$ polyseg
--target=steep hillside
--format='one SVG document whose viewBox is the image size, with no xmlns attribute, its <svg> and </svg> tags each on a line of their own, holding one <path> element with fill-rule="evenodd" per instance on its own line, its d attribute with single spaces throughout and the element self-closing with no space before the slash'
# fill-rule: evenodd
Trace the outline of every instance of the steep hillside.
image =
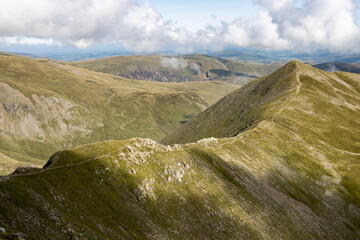
<svg viewBox="0 0 360 240">
<path fill-rule="evenodd" d="M 332 62 L 325 62 L 327 63 L 323 63 L 312 66 L 314 67 L 325 71 L 332 72 L 339 71 L 343 71 L 348 72 L 360 74 L 360 64 L 358 63 L 350 63 Z"/>
<path fill-rule="evenodd" d="M 298 120 L 300 125 L 297 131 L 309 130 L 309 136 L 319 131 L 314 129 L 319 128 L 322 132 L 318 133 L 317 137 L 326 138 L 329 131 L 336 131 L 342 134 L 341 125 L 344 116 L 352 116 L 346 119 L 350 125 L 358 127 L 360 91 L 359 84 L 360 75 L 340 72 L 336 73 L 330 73 L 322 71 L 296 61 L 292 61 L 272 74 L 252 82 L 223 98 L 217 103 L 163 139 L 161 143 L 168 144 L 193 142 L 200 139 L 210 137 L 232 137 L 250 129 L 265 129 L 270 134 L 277 134 L 270 130 L 276 123 L 280 123 L 294 131 L 294 120 Z M 323 108 L 332 113 L 331 120 L 317 121 Z M 302 126 L 306 119 L 313 119 L 312 125 Z M 299 109 L 291 106 L 305 106 Z M 334 130 L 334 122 L 339 126 Z M 359 130 L 353 129 L 360 134 Z"/>
<path fill-rule="evenodd" d="M 296 62 L 291 62 L 282 69 L 270 76 L 254 82 L 243 90 L 229 95 L 208 110 L 209 121 L 214 121 L 209 111 L 217 111 L 218 118 L 226 114 L 231 118 L 247 99 L 233 96 L 252 92 L 254 100 L 243 113 L 254 117 L 254 123 L 234 137 L 226 138 L 209 138 L 183 145 L 165 146 L 148 139 L 137 138 L 120 141 L 110 141 L 84 146 L 54 154 L 43 169 L 29 168 L 18 169 L 12 176 L 0 177 L 0 225 L 6 233 L 1 236 L 20 236 L 27 239 L 219 239 L 344 239 L 356 240 L 360 238 L 360 135 L 359 130 L 360 76 L 348 73 L 327 73 Z M 232 135 L 239 131 L 236 125 L 232 134 L 226 120 L 209 125 Z M 187 128 L 195 134 L 195 128 Z M 237 115 L 240 122 L 243 115 Z"/>
<path fill-rule="evenodd" d="M 235 90 L 237 86 L 219 82 L 169 83 L 159 83 L 126 79 L 70 66 L 63 63 L 45 59 L 38 60 L 5 53 L 1 53 L 0 59 L 0 174 L 10 173 L 17 167 L 31 163 L 41 167 L 53 152 L 66 148 L 72 148 L 80 144 L 95 142 L 111 139 L 124 139 L 137 136 L 155 139 L 160 139 L 231 91 Z"/>
<path fill-rule="evenodd" d="M 226 81 L 234 84 L 243 85 L 251 80 L 270 73 L 274 71 L 282 65 L 280 64 L 254 64 L 244 63 L 203 55 L 187 55 L 175 56 L 153 55 L 147 55 L 145 56 L 120 56 L 70 63 L 75 66 L 81 67 L 100 72 L 108 73 L 114 75 L 128 78 L 162 82 L 185 82 L 192 81 L 215 80 Z"/>
</svg>

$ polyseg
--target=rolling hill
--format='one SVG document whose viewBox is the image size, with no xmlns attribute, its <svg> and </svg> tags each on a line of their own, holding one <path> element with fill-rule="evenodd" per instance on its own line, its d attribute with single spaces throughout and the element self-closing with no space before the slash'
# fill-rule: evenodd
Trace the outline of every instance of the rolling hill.
<svg viewBox="0 0 360 240">
<path fill-rule="evenodd" d="M 313 67 L 326 71 L 331 72 L 339 71 L 343 71 L 348 72 L 360 74 L 360 64 L 358 63 L 351 63 L 333 62 L 327 62 L 325 63 L 324 63 L 313 65 Z"/>
<path fill-rule="evenodd" d="M 251 80 L 273 72 L 282 65 L 281 63 L 267 64 L 258 64 L 244 63 L 203 55 L 185 55 L 177 56 L 155 55 L 146 55 L 142 56 L 120 56 L 98 59 L 70 63 L 74 66 L 81 67 L 96 71 L 110 74 L 127 78 L 147 80 L 147 81 L 170 82 L 182 82 L 195 81 L 214 80 L 225 81 L 233 84 L 244 85 Z"/>
<path fill-rule="evenodd" d="M 227 96 L 186 124 L 163 141 L 169 143 L 194 141 L 203 136 L 214 136 L 191 143 L 166 146 L 149 139 L 136 138 L 120 141 L 106 141 L 55 153 L 43 168 L 21 168 L 11 175 L 0 177 L 0 225 L 2 238 L 19 237 L 29 239 L 349 239 L 360 239 L 360 142 L 359 135 L 360 75 L 347 73 L 328 73 L 294 61 L 268 76 L 257 80 Z"/>
<path fill-rule="evenodd" d="M 0 53 L 0 174 L 10 173 L 17 167 L 32 164 L 38 166 L 42 166 L 53 152 L 66 148 L 72 148 L 78 145 L 112 139 L 124 139 L 139 136 L 160 139 L 228 93 L 239 87 L 222 82 L 162 83 L 143 81 L 136 81 L 71 66 L 64 62 L 55 61 L 48 59 L 37 59 L 5 53 Z"/>
</svg>

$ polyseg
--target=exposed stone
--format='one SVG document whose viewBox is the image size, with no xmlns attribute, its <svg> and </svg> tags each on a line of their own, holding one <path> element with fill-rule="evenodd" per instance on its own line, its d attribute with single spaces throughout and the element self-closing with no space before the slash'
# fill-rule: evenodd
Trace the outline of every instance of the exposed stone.
<svg viewBox="0 0 360 240">
<path fill-rule="evenodd" d="M 147 178 L 143 180 L 142 180 L 140 184 L 136 190 L 135 188 L 135 195 L 140 199 L 138 200 L 142 200 L 146 197 L 148 197 L 154 200 L 156 199 L 154 192 L 153 184 L 155 183 L 155 178 Z"/>
<path fill-rule="evenodd" d="M 168 165 L 165 167 L 164 174 L 168 181 L 171 182 L 182 182 L 182 178 L 184 177 L 186 170 L 187 170 L 191 167 L 186 163 L 181 163 L 179 162 L 175 165 Z"/>
</svg>

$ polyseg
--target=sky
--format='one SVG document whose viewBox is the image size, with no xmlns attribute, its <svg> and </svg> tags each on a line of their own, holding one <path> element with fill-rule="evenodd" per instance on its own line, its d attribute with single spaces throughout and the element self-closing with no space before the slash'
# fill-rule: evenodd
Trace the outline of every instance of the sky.
<svg viewBox="0 0 360 240">
<path fill-rule="evenodd" d="M 154 7 L 157 10 L 161 13 L 165 19 L 172 19 L 180 25 L 191 31 L 195 32 L 200 29 L 205 28 L 209 24 L 220 24 L 221 21 L 230 22 L 239 17 L 248 17 L 262 9 L 250 0 L 225 0 L 221 1 L 209 0 L 200 0 L 196 1 L 186 0 L 180 1 L 154 0 L 150 2 Z"/>
<path fill-rule="evenodd" d="M 70 51 L 78 49 L 89 50 L 93 49 L 104 50 L 116 49 L 140 53 L 147 53 L 163 51 L 172 51 L 176 53 L 190 53 L 207 50 L 220 51 L 227 47 L 249 48 L 269 50 L 291 50 L 297 52 L 310 52 L 318 50 L 325 50 L 338 53 L 360 53 L 360 4 L 360 0 L 75 0 L 0 0 L 0 51 L 20 52 L 25 49 L 31 49 L 35 51 Z"/>
</svg>

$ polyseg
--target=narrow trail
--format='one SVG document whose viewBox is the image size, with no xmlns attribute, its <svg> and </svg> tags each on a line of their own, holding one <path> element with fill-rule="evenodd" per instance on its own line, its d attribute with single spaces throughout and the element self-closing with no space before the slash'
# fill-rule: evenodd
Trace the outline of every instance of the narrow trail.
<svg viewBox="0 0 360 240">
<path fill-rule="evenodd" d="M 92 158 L 86 160 L 78 163 L 69 164 L 61 166 L 51 168 L 47 168 L 39 170 L 38 172 L 21 174 L 8 175 L 4 176 L 0 176 L 0 180 L 1 178 L 5 179 L 5 181 L 10 178 L 15 177 L 31 176 L 40 174 L 51 171 L 61 169 L 67 168 L 75 166 L 78 166 L 89 162 L 98 160 L 104 158 L 109 158 L 113 156 L 109 156 L 117 152 L 123 151 L 122 150 L 126 147 L 127 147 L 130 142 L 133 139 L 129 139 L 129 141 L 119 148 L 111 152 L 107 153 L 107 154 Z"/>
<path fill-rule="evenodd" d="M 131 120 L 123 124 L 122 124 L 120 128 L 123 130 L 125 130 L 125 128 L 124 127 L 129 124 L 136 120 L 136 118 L 135 117 L 125 116 L 124 113 L 126 110 L 123 110 L 120 115 L 122 116 L 120 117 L 129 118 L 133 118 Z"/>
<path fill-rule="evenodd" d="M 137 119 L 135 117 L 125 116 L 124 113 L 126 110 L 123 110 L 120 115 L 121 117 L 126 118 L 132 118 L 131 120 L 126 122 L 119 127 L 123 130 L 127 130 L 125 128 L 125 126 L 131 123 Z M 113 93 L 107 100 L 107 101 L 104 106 L 104 107 L 118 109 L 110 106 L 109 105 L 110 103 L 113 98 L 116 94 L 117 93 Z M 118 114 L 117 115 L 118 117 Z"/>
<path fill-rule="evenodd" d="M 283 107 L 272 117 L 271 121 L 271 125 L 269 129 L 268 130 L 269 136 L 272 130 L 275 125 L 275 118 L 279 116 L 285 108 L 287 108 L 295 99 L 298 95 L 301 89 L 302 84 L 300 80 L 300 74 L 297 70 L 296 73 L 296 80 L 298 83 L 296 87 L 296 91 L 295 94 L 289 102 Z"/>
<path fill-rule="evenodd" d="M 116 94 L 114 92 L 108 99 L 105 105 L 103 106 L 106 107 L 107 107 L 110 103 L 112 99 Z"/>
<path fill-rule="evenodd" d="M 360 153 L 357 153 L 348 151 L 334 147 L 331 147 L 322 145 L 310 144 L 305 142 L 293 141 L 289 141 L 272 138 L 252 139 L 254 138 L 239 138 L 235 137 L 232 141 L 221 144 L 220 147 L 221 148 L 225 145 L 229 144 L 233 144 L 237 141 L 245 140 L 248 141 L 275 141 L 282 142 L 299 144 L 304 145 L 308 145 L 308 146 L 324 148 L 336 151 L 355 156 L 360 156 Z M 296 71 L 296 80 L 298 83 L 296 87 L 296 91 L 295 94 L 287 104 L 283 107 L 272 117 L 271 121 L 271 125 L 268 130 L 269 136 L 270 136 L 271 131 L 275 125 L 275 118 L 279 116 L 285 108 L 287 108 L 296 98 L 301 90 L 302 84 L 300 80 L 300 72 Z M 254 128 L 247 132 L 256 131 L 256 128 Z"/>
</svg>

